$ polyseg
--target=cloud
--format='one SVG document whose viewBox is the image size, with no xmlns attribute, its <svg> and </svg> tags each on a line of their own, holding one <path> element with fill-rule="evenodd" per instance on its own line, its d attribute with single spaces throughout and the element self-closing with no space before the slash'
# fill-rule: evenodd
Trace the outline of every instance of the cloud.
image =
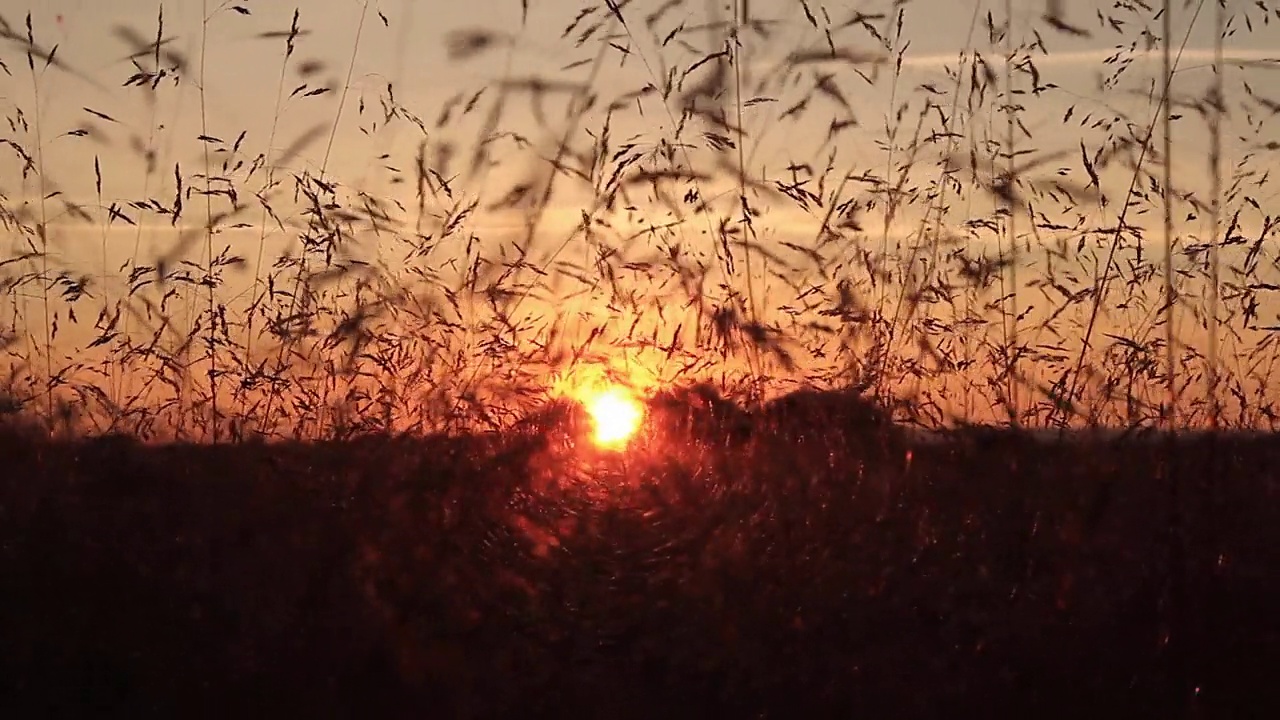
<svg viewBox="0 0 1280 720">
<path fill-rule="evenodd" d="M 1160 50 L 1130 50 L 1126 48 L 1108 47 L 1055 52 L 1035 57 L 1034 62 L 1039 66 L 1100 64 L 1112 56 L 1132 57 L 1135 62 L 1158 62 L 1161 58 Z M 1280 52 L 1260 49 L 1225 49 L 1224 62 L 1228 64 L 1247 63 L 1251 64 L 1270 63 L 1280 69 Z M 925 69 L 938 68 L 956 63 L 960 54 L 956 52 L 925 55 L 906 55 L 903 61 L 904 68 L 908 67 Z M 1187 63 L 1212 63 L 1214 54 L 1212 48 L 1185 48 L 1180 52 L 1179 67 L 1188 70 Z"/>
<path fill-rule="evenodd" d="M 1057 67 L 1067 69 L 1098 69 L 1110 57 L 1131 58 L 1134 64 L 1158 64 L 1162 58 L 1159 49 L 1148 51 L 1116 47 L 1060 51 L 1034 56 L 1033 63 L 1042 70 Z M 1280 70 L 1280 50 L 1241 48 L 1224 50 L 1223 60 L 1226 65 L 1245 65 Z M 930 72 L 957 65 L 960 53 L 959 49 L 950 52 L 925 54 L 906 54 L 903 59 L 903 72 Z M 1179 54 L 1175 53 L 1176 73 L 1211 68 L 1214 58 L 1213 48 L 1183 48 Z M 787 64 L 785 57 L 757 58 L 752 64 L 752 70 L 764 73 L 774 73 Z M 984 57 L 998 66 L 1001 61 L 999 51 L 984 51 Z M 866 70 L 870 71 L 873 65 L 880 64 L 883 71 L 889 63 L 888 59 L 878 63 L 866 63 Z"/>
</svg>

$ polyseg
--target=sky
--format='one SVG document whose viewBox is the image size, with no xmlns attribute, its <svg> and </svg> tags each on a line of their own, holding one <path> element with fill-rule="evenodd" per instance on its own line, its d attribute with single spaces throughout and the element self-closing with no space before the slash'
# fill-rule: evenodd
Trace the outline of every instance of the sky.
<svg viewBox="0 0 1280 720">
<path fill-rule="evenodd" d="M 474 144 L 481 112 L 438 129 L 433 122 L 447 102 L 509 77 L 581 82 L 590 76 L 601 42 L 574 47 L 574 36 L 594 18 L 608 16 L 600 2 L 577 0 L 482 0 L 429 3 L 400 0 L 208 1 L 202 0 L 0 0 L 0 17 L 20 35 L 29 12 L 38 46 L 53 47 L 67 70 L 38 67 L 34 88 L 19 44 L 9 40 L 0 52 L 10 74 L 0 79 L 0 106 L 11 120 L 19 107 L 28 121 L 39 120 L 45 185 L 20 179 L 17 155 L 0 155 L 0 190 L 13 206 L 56 191 L 78 203 L 96 203 L 94 161 L 99 162 L 105 202 L 174 195 L 173 165 L 198 173 L 208 146 L 194 138 L 209 135 L 228 145 L 244 131 L 241 159 L 263 154 L 276 159 L 278 177 L 305 169 L 381 197 L 398 197 L 411 205 L 412 185 L 392 182 L 408 170 L 423 134 L 407 122 L 378 127 L 379 104 L 390 83 L 399 104 L 426 121 L 428 144 L 455 143 L 466 153 Z M 884 175 L 903 158 L 885 153 L 884 137 L 898 103 L 914 103 L 899 125 L 906 136 L 927 93 L 938 89 L 940 106 L 947 110 L 960 55 L 975 47 L 999 69 L 1001 65 L 987 35 L 987 15 L 1003 23 L 1005 2 L 917 0 L 901 4 L 904 22 L 896 41 L 903 67 L 896 84 L 887 64 L 871 83 L 840 69 L 837 82 L 850 107 L 826 100 L 809 120 L 779 117 L 814 82 L 812 73 L 759 89 L 774 100 L 746 108 L 748 173 L 782 179 L 791 163 L 822 165 L 833 151 L 837 169 Z M 1035 137 L 1017 139 L 1020 152 L 1065 152 L 1037 170 L 1042 176 L 1084 181 L 1079 144 L 1097 149 L 1104 132 L 1080 124 L 1116 112 L 1130 116 L 1137 130 L 1153 117 L 1149 93 L 1159 73 L 1159 53 L 1138 53 L 1118 83 L 1101 86 L 1117 48 L 1141 41 L 1139 16 L 1115 13 L 1101 0 L 1064 3 L 1066 24 L 1089 31 L 1086 38 L 1045 25 L 1046 2 L 1013 1 L 1013 38 L 1030 44 L 1039 36 L 1049 54 L 1034 56 L 1037 68 L 1058 90 L 1022 98 L 1025 128 Z M 1245 2 L 1230 3 L 1233 32 L 1225 43 L 1230 118 L 1225 137 L 1227 165 L 1247 155 L 1251 172 L 1273 168 L 1275 151 L 1261 147 L 1277 137 L 1275 124 L 1237 104 L 1244 82 L 1263 95 L 1279 76 L 1266 62 L 1280 59 L 1280 17 Z M 745 87 L 762 82 L 791 52 L 824 47 L 823 29 L 858 13 L 889 13 L 891 2 L 756 2 L 748 7 L 751 17 L 771 20 L 771 38 L 744 37 Z M 666 62 L 683 68 L 715 44 L 691 32 L 661 51 L 646 33 L 643 18 L 666 5 L 660 0 L 637 0 L 621 7 L 626 23 L 609 41 L 630 53 L 607 52 L 591 85 L 607 100 L 659 80 Z M 601 127 L 601 112 L 565 118 L 563 101 L 546 104 L 549 127 L 542 127 L 525 100 L 504 115 L 499 126 L 532 138 L 533 149 L 522 149 L 508 138 L 493 142 L 499 164 L 469 186 L 495 200 L 550 155 L 564 121 L 580 121 L 579 141 Z M 57 261 L 86 270 L 119 266 L 130 256 L 156 257 L 175 244 L 174 233 L 154 218 L 142 230 L 69 225 L 58 234 Z M 1201 98 L 1212 77 L 1212 6 L 1179 2 L 1172 17 L 1180 53 L 1175 90 L 1182 99 Z M 181 84 L 155 92 L 121 85 L 135 70 L 128 56 L 153 38 L 162 12 L 166 45 L 188 63 Z M 1182 189 L 1202 193 L 1208 189 L 1208 137 L 1204 122 L 1189 108 L 1179 106 L 1174 172 Z M 675 116 L 650 99 L 642 112 L 621 111 L 612 121 L 613 148 L 630 139 L 643 145 L 671 135 Z M 591 192 L 562 182 L 537 230 L 554 249 L 591 204 Z M 259 212 L 250 211 L 244 228 L 225 231 L 218 240 L 251 257 L 263 238 L 268 259 L 288 248 L 290 238 Z M 818 228 L 814 216 L 777 204 L 767 207 L 767 242 L 812 242 Z M 731 13 L 722 0 L 673 4 L 655 26 L 663 33 Z M 505 241 L 520 237 L 530 219 L 517 213 L 474 216 L 472 230 Z M 449 47 L 462 33 L 481 29 L 512 40 L 468 59 L 449 58 Z M 1046 211 L 1097 228 L 1116 224 L 1118 200 L 1106 208 L 1083 206 Z M 1246 236 L 1267 212 L 1280 215 L 1280 194 L 1266 185 L 1248 192 L 1259 211 L 1241 216 Z M 868 56 L 888 54 L 869 33 L 855 27 L 838 31 L 837 44 Z M 949 224 L 993 212 L 994 199 L 971 196 L 955 201 Z M 913 243 L 922 218 L 904 212 L 886 232 L 896 242 Z M 1158 251 L 1159 212 L 1128 216 L 1128 222 L 1148 230 L 1149 253 Z M 829 119 L 852 114 L 858 124 L 832 145 L 825 140 Z M 1109 193 L 1121 198 L 1130 174 L 1118 164 L 1102 176 Z M 302 33 L 282 74 L 285 39 L 296 8 Z M 989 98 L 985 107 L 990 128 L 966 127 L 968 139 L 1004 130 Z M 1192 221 L 1179 212 L 1179 232 L 1191 238 L 1207 231 L 1203 212 Z M 131 144 L 158 152 L 158 170 L 149 176 Z M 282 161 L 287 147 L 310 130 L 316 140 Z M 10 232 L 0 252 L 21 253 L 22 239 Z M 1126 22 L 1118 31 L 1101 23 L 1099 9 Z M 596 9 L 566 37 L 564 31 L 584 8 Z M 895 37 L 891 23 L 871 21 L 884 38 Z M 279 92 L 295 93 L 276 111 Z M 31 132 L 13 134 L 30 147 Z M 1090 259 L 1074 258 L 1087 271 Z"/>
<path fill-rule="evenodd" d="M 258 37 L 265 31 L 288 31 L 294 8 L 289 3 L 131 0 L 53 0 L 37 3 L 2 0 L 0 15 L 20 30 L 23 16 L 30 10 L 38 40 L 86 77 L 45 70 L 40 77 L 42 116 L 49 131 L 69 131 L 93 119 L 80 109 L 87 106 L 120 120 L 124 127 L 107 127 L 117 146 L 93 148 L 109 167 L 103 181 L 124 195 L 140 194 L 143 174 L 116 170 L 129 163 L 120 147 L 126 133 L 157 142 L 172 162 L 200 163 L 203 147 L 189 138 L 201 133 L 197 79 L 165 94 L 156 109 L 141 100 L 146 91 L 121 91 L 120 82 L 134 72 L 127 58 L 131 49 L 120 28 L 151 39 L 162 6 L 168 46 L 195 62 L 200 57 L 202 21 L 207 12 L 204 97 L 208 134 L 227 140 L 247 131 L 246 149 L 265 150 L 274 119 L 277 150 L 312 127 L 336 139 L 332 144 L 313 143 L 293 165 L 327 171 L 349 183 L 385 190 L 388 173 L 374 160 L 384 154 L 407 161 L 418 138 L 401 124 L 367 136 L 351 106 L 364 101 L 370 113 L 387 81 L 394 84 L 397 100 L 429 123 L 450 96 L 471 92 L 505 75 L 580 80 L 588 70 L 562 68 L 593 57 L 598 44 L 577 48 L 560 34 L 585 4 L 582 0 L 531 1 L 524 24 L 519 0 L 483 0 L 484 17 L 475 16 L 475 3 L 416 3 L 408 1 L 310 0 L 297 6 L 303 31 L 293 63 L 316 62 L 325 69 L 309 79 L 308 87 L 349 88 L 335 127 L 338 91 L 317 98 L 295 97 L 276 115 L 283 39 Z M 1136 114 L 1150 104 L 1144 98 L 1125 98 L 1125 91 L 1143 92 L 1157 67 L 1155 54 L 1130 73 L 1120 87 L 1099 91 L 1095 82 L 1105 57 L 1134 37 L 1098 29 L 1094 2 L 1071 3 L 1069 19 L 1095 33 L 1085 40 L 1047 31 L 1038 19 L 1044 8 L 1040 2 L 1014 2 L 1015 35 L 1029 39 L 1027 28 L 1038 27 L 1051 53 L 1035 62 L 1064 92 L 1029 103 L 1025 123 L 1038 138 L 1052 131 L 1075 95 L 1080 98 L 1078 118 L 1104 103 Z M 985 14 L 1002 15 L 1004 3 L 919 0 L 905 4 L 903 71 L 897 97 L 924 84 L 947 89 L 944 67 L 953 67 L 965 46 L 986 47 Z M 753 107 L 745 119 L 753 132 L 752 171 L 774 176 L 788 163 L 814 160 L 834 108 L 817 114 L 822 120 L 777 122 L 782 102 Z M 860 125 L 839 148 L 848 156 L 865 156 L 867 168 L 876 163 L 874 143 L 882 134 L 894 85 L 881 80 L 873 85 L 844 83 Z M 822 42 L 797 4 L 774 10 L 779 27 L 770 40 L 747 39 L 748 69 L 763 75 L 789 52 Z M 93 188 L 83 138 L 63 137 L 44 143 L 49 174 L 80 197 Z M 597 87 L 637 89 L 654 78 L 660 55 L 640 38 L 627 64 L 605 62 Z M 1209 77 L 1211 23 L 1206 10 L 1187 38 L 1177 82 L 1189 92 Z M 446 57 L 449 37 L 478 26 L 517 36 L 511 52 L 495 51 L 461 63 Z M 1228 59 L 1259 60 L 1280 46 L 1279 22 L 1231 37 L 1227 45 Z M 1204 161 L 1205 145 L 1203 122 L 1179 122 L 1177 160 L 1193 168 Z M 699 24 L 708 16 L 708 3 L 693 2 L 670 11 L 661 27 Z M 617 119 L 618 127 L 640 131 L 669 126 L 669 118 L 651 110 L 648 115 Z M 836 22 L 856 11 L 885 11 L 887 3 L 827 3 L 827 12 Z M 34 107 L 19 61 L 12 63 L 18 73 L 9 84 L 10 101 L 25 108 Z M 842 45 L 870 53 L 877 50 L 869 34 L 844 32 Z M 1238 70 L 1233 77 L 1264 89 L 1271 70 Z M 501 129 L 534 130 L 529 113 L 505 116 Z M 662 5 L 656 0 L 645 0 L 625 9 L 639 18 Z M 1181 37 L 1191 12 L 1178 12 L 1174 33 Z M 293 73 L 283 81 L 286 92 L 303 80 Z M 1058 135 L 1023 146 L 1057 145 Z M 569 196 L 565 198 L 565 217 L 577 218 Z M 460 136 L 476 127 L 463 122 L 455 130 Z M 23 190 L 9 185 L 2 190 L 11 195 Z M 823 6 L 814 2 L 811 9 L 821 17 Z"/>
<path fill-rule="evenodd" d="M 350 69 L 349 99 L 370 98 L 387 81 L 394 83 L 399 101 L 428 120 L 451 94 L 473 91 L 504 74 L 510 62 L 510 75 L 582 79 L 587 70 L 561 68 L 594 55 L 595 44 L 578 49 L 560 35 L 581 8 L 597 5 L 585 0 L 536 0 L 529 3 L 527 20 L 522 24 L 520 0 L 481 0 L 476 3 L 416 3 L 409 0 L 308 0 L 296 6 L 305 35 L 297 41 L 296 61 L 318 61 L 326 69 L 312 81 L 339 87 Z M 75 122 L 80 105 L 103 109 L 127 123 L 146 125 L 150 108 L 118 85 L 133 72 L 127 57 L 131 49 L 120 27 L 152 40 L 161 8 L 171 47 L 196 63 L 200 52 L 202 18 L 208 13 L 205 93 L 209 128 L 221 136 L 248 129 L 251 139 L 270 131 L 284 40 L 259 38 L 264 31 L 287 31 L 295 6 L 285 2 L 188 0 L 165 3 L 154 0 L 50 0 L 35 3 L 0 0 L 0 15 L 20 32 L 24 14 L 31 12 L 38 42 L 59 47 L 58 56 L 88 78 L 53 71 L 41 73 L 41 105 L 51 124 Z M 912 85 L 938 83 L 966 46 L 986 47 L 985 14 L 1003 15 L 1003 1 L 914 0 L 903 5 L 904 80 Z M 1095 34 L 1084 40 L 1046 30 L 1040 21 L 1042 2 L 1014 1 L 1015 36 L 1030 39 L 1027 28 L 1037 27 L 1051 53 L 1036 60 L 1049 79 L 1096 102 L 1118 100 L 1092 90 L 1102 59 L 1133 39 L 1128 25 L 1124 35 L 1097 29 L 1096 2 L 1071 3 L 1068 18 Z M 779 20 L 775 36 L 766 42 L 749 37 L 745 51 L 758 71 L 774 66 L 787 52 L 821 43 L 796 3 L 777 7 L 771 16 Z M 485 28 L 517 36 L 513 52 L 489 52 L 463 63 L 447 58 L 448 38 L 459 30 Z M 1207 78 L 1211 52 L 1211 17 L 1206 8 L 1186 40 L 1178 82 L 1188 88 Z M 1280 20 L 1265 27 L 1258 22 L 1253 32 L 1236 34 L 1226 42 L 1227 59 L 1256 60 L 1280 55 Z M 889 82 L 856 88 L 858 109 L 869 134 L 878 129 L 888 105 Z M 194 80 L 161 112 L 159 120 L 171 128 L 197 124 L 198 104 Z M 348 133 L 338 133 L 346 143 L 332 149 L 337 169 L 364 169 L 369 147 L 360 147 Z M 292 128 L 333 113 L 333 106 L 298 102 L 286 107 L 285 125 Z M 602 75 L 608 83 L 632 84 L 653 78 L 641 63 L 633 60 L 620 70 L 611 59 Z M 705 22 L 708 3 L 694 1 L 669 12 L 664 27 Z M 857 11 L 883 12 L 887 2 L 831 2 L 824 7 L 835 22 Z M 1027 125 L 1047 128 L 1064 101 L 1038 98 Z M 28 107 L 30 89 L 20 71 L 9 84 L 8 95 Z M 843 35 L 843 45 L 874 52 L 874 41 L 864 33 Z M 657 0 L 639 0 L 626 9 L 639 18 L 663 4 Z M 1234 76 L 1262 87 L 1270 73 L 1239 70 Z M 1181 40 L 1192 12 L 1175 12 L 1175 34 Z M 1189 148 L 1204 139 L 1196 128 L 1179 129 Z M 1152 54 L 1150 64 L 1126 90 L 1150 79 L 1159 56 Z M 775 153 L 795 138 L 774 134 L 767 146 Z M 770 118 L 762 112 L 757 125 L 768 125 Z M 342 130 L 356 122 L 349 113 Z M 812 10 L 821 14 L 822 4 L 811 2 Z M 643 59 L 656 65 L 656 52 Z M 12 46 L 9 58 L 21 58 Z"/>
</svg>

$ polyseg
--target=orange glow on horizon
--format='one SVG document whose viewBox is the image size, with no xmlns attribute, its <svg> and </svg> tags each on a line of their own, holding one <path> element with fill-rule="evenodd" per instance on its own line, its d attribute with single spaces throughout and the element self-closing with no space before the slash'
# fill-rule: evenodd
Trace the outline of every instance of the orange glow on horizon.
<svg viewBox="0 0 1280 720">
<path fill-rule="evenodd" d="M 639 428 L 644 416 L 644 409 L 642 403 L 624 387 L 617 385 L 611 385 L 585 394 L 579 399 L 591 418 L 593 426 L 593 440 L 598 446 L 608 449 L 622 449 Z"/>
</svg>

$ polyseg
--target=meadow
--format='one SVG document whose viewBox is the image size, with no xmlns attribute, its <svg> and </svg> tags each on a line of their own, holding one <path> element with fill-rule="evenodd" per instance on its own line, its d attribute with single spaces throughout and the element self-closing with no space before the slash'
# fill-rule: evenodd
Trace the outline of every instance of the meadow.
<svg viewBox="0 0 1280 720">
<path fill-rule="evenodd" d="M 0 540 L 1 686 L 21 714 L 591 716 L 950 716 L 963 706 L 988 715 L 1264 717 L 1280 703 L 1268 680 L 1279 665 L 1276 440 L 1280 267 L 1274 182 L 1280 8 L 1268 2 L 788 2 L 629 0 L 494 3 L 491 17 L 401 1 L 319 0 L 292 8 L 250 0 L 0 5 Z M 646 412 L 640 432 L 620 451 L 595 447 L 581 401 L 610 385 L 634 394 Z"/>
</svg>

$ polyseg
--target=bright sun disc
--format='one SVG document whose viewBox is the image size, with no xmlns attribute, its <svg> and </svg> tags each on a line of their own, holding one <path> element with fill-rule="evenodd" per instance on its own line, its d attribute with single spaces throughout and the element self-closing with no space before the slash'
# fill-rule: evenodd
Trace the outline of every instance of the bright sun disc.
<svg viewBox="0 0 1280 720">
<path fill-rule="evenodd" d="M 630 393 L 620 386 L 610 386 L 583 399 L 583 404 L 592 420 L 594 428 L 593 439 L 597 445 L 607 448 L 617 448 L 625 445 L 638 429 L 643 418 L 643 405 Z"/>
</svg>

